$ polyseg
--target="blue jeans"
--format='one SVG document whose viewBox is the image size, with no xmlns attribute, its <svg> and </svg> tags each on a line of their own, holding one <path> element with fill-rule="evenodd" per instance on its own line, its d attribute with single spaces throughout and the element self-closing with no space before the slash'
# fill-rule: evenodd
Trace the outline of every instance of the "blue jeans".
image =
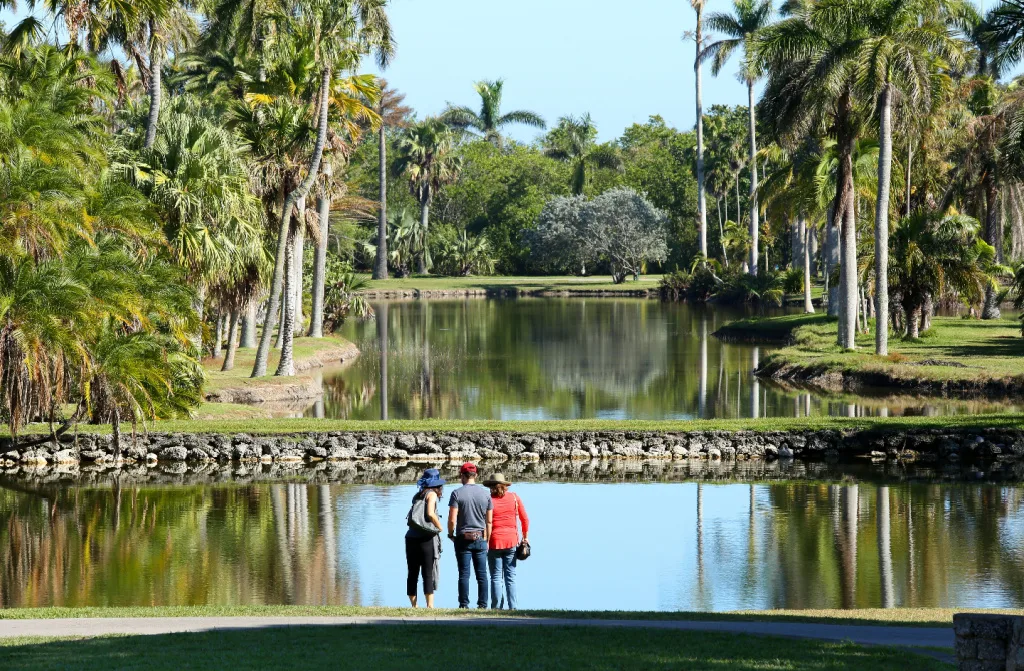
<svg viewBox="0 0 1024 671">
<path fill-rule="evenodd" d="M 486 570 L 487 542 L 482 539 L 474 541 L 469 541 L 457 536 L 454 542 L 459 572 L 458 588 L 460 608 L 468 608 L 470 602 L 469 597 L 469 585 L 471 564 L 476 577 L 478 589 L 477 608 L 487 608 L 488 588 Z"/>
<path fill-rule="evenodd" d="M 498 609 L 502 580 L 504 581 L 505 593 L 506 598 L 505 603 L 508 609 L 513 610 L 517 608 L 517 601 L 515 580 L 516 560 L 516 548 L 493 550 L 488 550 L 488 565 L 490 577 L 491 603 L 491 608 Z"/>
</svg>

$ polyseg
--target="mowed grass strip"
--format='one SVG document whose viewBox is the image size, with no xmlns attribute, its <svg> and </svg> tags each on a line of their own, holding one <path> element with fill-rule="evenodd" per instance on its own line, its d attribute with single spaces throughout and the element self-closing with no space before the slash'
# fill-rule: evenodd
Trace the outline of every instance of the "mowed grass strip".
<svg viewBox="0 0 1024 671">
<path fill-rule="evenodd" d="M 811 622 L 833 624 L 950 627 L 954 613 L 965 611 L 1005 614 L 1023 616 L 1024 610 L 1004 609 L 902 608 L 880 609 L 820 609 L 714 612 L 695 611 L 527 610 L 494 612 L 490 611 L 443 609 L 432 610 L 386 607 L 276 605 L 245 605 L 231 606 L 204 605 L 196 606 L 59 607 L 0 609 L 0 620 L 34 619 L 93 618 L 281 616 L 302 617 L 318 616 L 347 617 L 492 617 L 497 614 L 503 617 L 622 620 L 691 621 L 750 621 Z"/>
<path fill-rule="evenodd" d="M 875 417 L 852 418 L 824 416 L 805 418 L 715 419 L 703 420 L 604 420 L 598 419 L 521 421 L 444 419 L 368 421 L 303 418 L 264 419 L 234 419 L 226 417 L 217 419 L 171 420 L 148 422 L 140 431 L 279 435 L 335 431 L 370 432 L 513 432 L 535 433 L 544 432 L 641 431 L 662 432 L 714 431 L 789 431 L 866 429 L 889 430 L 925 429 L 976 430 L 1024 427 L 1024 413 L 1003 413 L 986 415 L 964 415 L 933 417 L 907 416 L 885 418 Z M 77 428 L 79 433 L 110 433 L 109 425 L 82 425 Z M 45 433 L 50 429 L 45 423 L 24 426 L 22 434 Z"/>
<path fill-rule="evenodd" d="M 815 670 L 838 669 L 912 671 L 950 667 L 932 659 L 892 648 L 718 633 L 576 627 L 464 627 L 439 625 L 308 627 L 143 636 L 115 636 L 80 639 L 14 639 L 0 642 L 4 668 L 30 670 L 59 668 L 94 669 L 248 669 L 279 668 L 302 669 L 407 669 L 419 671 L 427 668 L 491 669 L 720 669 L 753 670 L 800 669 Z"/>
</svg>

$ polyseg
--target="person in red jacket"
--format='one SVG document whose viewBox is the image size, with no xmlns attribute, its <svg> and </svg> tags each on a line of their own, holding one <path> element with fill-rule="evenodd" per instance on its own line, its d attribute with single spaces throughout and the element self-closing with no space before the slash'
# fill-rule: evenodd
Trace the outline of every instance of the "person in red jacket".
<svg viewBox="0 0 1024 671">
<path fill-rule="evenodd" d="M 504 583 L 506 598 L 505 602 L 509 609 L 517 609 L 517 599 L 515 582 L 516 552 L 521 540 L 517 520 L 522 526 L 522 542 L 528 542 L 529 519 L 525 507 L 518 495 L 508 491 L 511 484 L 502 473 L 498 473 L 483 482 L 491 491 L 493 507 L 493 525 L 488 548 L 488 565 L 490 580 L 491 608 L 498 608 L 502 582 Z"/>
</svg>

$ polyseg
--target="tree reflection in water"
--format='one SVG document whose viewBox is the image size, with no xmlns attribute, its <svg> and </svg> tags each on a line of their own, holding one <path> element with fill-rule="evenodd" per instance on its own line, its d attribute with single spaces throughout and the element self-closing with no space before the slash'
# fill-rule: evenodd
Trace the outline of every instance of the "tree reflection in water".
<svg viewBox="0 0 1024 671">
<path fill-rule="evenodd" d="M 789 608 L 928 606 L 1024 607 L 1024 523 L 1020 488 L 971 484 L 822 484 L 815 482 L 781 482 L 766 484 L 590 484 L 530 482 L 515 485 L 531 508 L 531 538 L 546 550 L 522 570 L 522 589 L 531 607 L 677 609 Z M 403 605 L 404 563 L 401 538 L 412 486 L 325 485 L 288 482 L 240 486 L 75 488 L 36 490 L 27 485 L 8 485 L 0 490 L 0 607 L 60 605 L 324 604 Z M 609 517 L 575 514 L 603 506 L 612 519 L 636 509 L 674 511 L 668 523 L 663 515 L 629 517 L 638 542 L 601 543 Z M 445 552 L 439 605 L 453 605 L 454 559 Z M 612 573 L 622 578 L 596 591 L 594 582 Z"/>
<path fill-rule="evenodd" d="M 721 325 L 745 315 L 742 311 L 639 299 L 519 299 L 375 302 L 376 321 L 348 322 L 342 333 L 357 343 L 362 354 L 353 364 L 325 373 L 322 405 L 312 405 L 306 414 L 355 419 L 456 418 L 482 419 L 669 418 L 817 415 L 942 414 L 1013 409 L 1010 403 L 912 398 L 881 399 L 868 396 L 833 396 L 761 382 L 752 373 L 771 348 L 724 344 L 712 335 Z"/>
</svg>

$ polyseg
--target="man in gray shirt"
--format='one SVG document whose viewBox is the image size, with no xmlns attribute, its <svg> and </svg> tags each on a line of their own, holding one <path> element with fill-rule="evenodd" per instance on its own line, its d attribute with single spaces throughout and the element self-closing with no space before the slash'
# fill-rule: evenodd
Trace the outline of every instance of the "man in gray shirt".
<svg viewBox="0 0 1024 671">
<path fill-rule="evenodd" d="M 478 608 L 487 608 L 488 584 L 486 561 L 493 520 L 493 504 L 489 490 L 476 484 L 477 465 L 466 462 L 460 469 L 461 486 L 451 493 L 449 503 L 448 536 L 454 543 L 459 572 L 459 608 L 469 608 L 469 584 L 471 563 L 478 583 Z"/>
</svg>

